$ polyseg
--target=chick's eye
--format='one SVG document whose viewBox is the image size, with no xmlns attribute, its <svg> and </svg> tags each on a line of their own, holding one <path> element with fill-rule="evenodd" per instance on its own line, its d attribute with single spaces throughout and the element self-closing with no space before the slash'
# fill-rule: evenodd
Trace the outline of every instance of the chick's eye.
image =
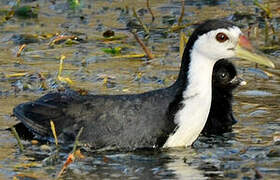
<svg viewBox="0 0 280 180">
<path fill-rule="evenodd" d="M 216 35 L 216 39 L 217 41 L 222 43 L 223 42 L 227 41 L 229 39 L 227 35 L 223 33 L 219 33 Z"/>
<path fill-rule="evenodd" d="M 221 73 L 220 75 L 222 79 L 226 78 L 226 73 Z"/>
</svg>

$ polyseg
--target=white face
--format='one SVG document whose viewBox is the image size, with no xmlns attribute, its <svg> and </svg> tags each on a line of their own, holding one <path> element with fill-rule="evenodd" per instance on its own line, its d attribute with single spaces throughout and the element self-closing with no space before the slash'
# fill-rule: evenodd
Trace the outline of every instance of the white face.
<svg viewBox="0 0 280 180">
<path fill-rule="evenodd" d="M 193 50 L 195 50 L 200 54 L 208 58 L 209 59 L 216 61 L 223 58 L 228 58 L 235 57 L 235 49 L 237 45 L 239 40 L 239 36 L 242 34 L 241 30 L 237 27 L 231 27 L 233 28 L 225 29 L 220 29 L 214 30 L 200 36 L 199 37 L 196 41 L 193 47 Z"/>
</svg>

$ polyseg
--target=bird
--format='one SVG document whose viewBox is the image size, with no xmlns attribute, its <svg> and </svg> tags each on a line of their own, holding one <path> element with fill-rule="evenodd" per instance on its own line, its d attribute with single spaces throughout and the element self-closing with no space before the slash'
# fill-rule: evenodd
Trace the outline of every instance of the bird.
<svg viewBox="0 0 280 180">
<path fill-rule="evenodd" d="M 242 58 L 272 67 L 274 67 L 273 61 L 251 52 L 252 47 L 249 41 L 242 33 L 239 27 L 231 22 L 220 19 L 208 20 L 198 25 L 190 37 L 185 47 L 178 76 L 175 82 L 168 87 L 145 92 L 140 94 L 104 95 L 80 95 L 76 93 L 58 92 L 49 93 L 34 101 L 20 104 L 13 109 L 13 114 L 31 131 L 42 138 L 52 138 L 52 133 L 50 129 L 50 119 L 54 122 L 58 137 L 63 143 L 70 143 L 82 128 L 84 129 L 79 137 L 80 142 L 84 147 L 88 147 L 92 150 L 116 150 L 133 151 L 137 149 L 148 148 L 157 149 L 162 148 L 185 147 L 190 146 L 197 139 L 205 124 L 210 110 L 212 89 L 212 73 L 215 62 L 221 59 L 236 57 Z"/>
<path fill-rule="evenodd" d="M 214 66 L 213 70 L 212 79 L 212 98 L 210 111 L 205 125 L 202 131 L 202 134 L 207 135 L 220 135 L 226 132 L 230 132 L 233 126 L 237 121 L 234 116 L 232 110 L 232 91 L 239 86 L 247 84 L 245 81 L 237 75 L 237 72 L 235 67 L 230 61 L 221 59 L 217 61 Z M 20 137 L 27 140 L 32 140 L 35 136 L 21 123 L 17 123 L 14 127 L 17 131 Z M 65 90 L 72 93 L 78 93 L 69 89 L 68 89 Z"/>
<path fill-rule="evenodd" d="M 234 117 L 232 108 L 233 94 L 232 95 L 233 90 L 240 86 L 246 85 L 246 81 L 237 75 L 237 71 L 235 67 L 231 62 L 227 60 L 221 59 L 216 62 L 213 69 L 212 80 L 212 98 L 210 110 L 206 123 L 201 133 L 206 136 L 217 135 L 221 135 L 224 133 L 232 131 L 232 126 L 238 122 Z"/>
</svg>

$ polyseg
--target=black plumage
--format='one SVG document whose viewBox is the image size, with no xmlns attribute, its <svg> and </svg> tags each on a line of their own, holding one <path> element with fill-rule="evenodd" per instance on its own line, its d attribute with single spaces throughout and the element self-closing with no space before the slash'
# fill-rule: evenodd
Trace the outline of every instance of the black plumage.
<svg viewBox="0 0 280 180">
<path fill-rule="evenodd" d="M 211 106 L 208 118 L 206 123 L 202 131 L 202 134 L 207 135 L 220 135 L 224 133 L 232 131 L 232 127 L 237 121 L 233 114 L 232 106 L 233 96 L 232 92 L 236 88 L 244 81 L 237 76 L 237 72 L 235 66 L 230 62 L 226 60 L 218 60 L 215 64 L 213 71 L 212 80 L 212 99 Z"/>
<path fill-rule="evenodd" d="M 18 106 L 14 109 L 14 114 L 31 130 L 42 137 L 52 137 L 50 126 L 50 120 L 54 121 L 59 139 L 65 141 L 69 140 L 72 141 L 81 127 L 85 127 L 80 138 L 81 142 L 88 144 L 94 149 L 109 148 L 125 149 L 129 150 L 137 148 L 144 148 L 156 146 L 162 146 L 169 134 L 174 130 L 175 126 L 173 122 L 168 120 L 167 112 L 170 102 L 174 100 L 174 96 L 172 94 L 173 88 L 168 88 L 141 94 L 125 95 L 90 95 L 82 96 L 74 92 L 56 93 L 50 93 L 35 101 L 22 104 Z"/>
</svg>

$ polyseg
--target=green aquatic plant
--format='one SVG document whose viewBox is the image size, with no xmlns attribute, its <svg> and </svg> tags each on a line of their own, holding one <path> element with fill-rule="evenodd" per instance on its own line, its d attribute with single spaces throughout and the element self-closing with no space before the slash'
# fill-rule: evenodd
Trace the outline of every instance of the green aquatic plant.
<svg viewBox="0 0 280 180">
<path fill-rule="evenodd" d="M 273 14 L 270 6 L 269 3 L 259 3 L 259 1 L 258 0 L 254 0 L 254 5 L 256 5 L 261 11 L 261 16 L 264 18 L 265 22 L 265 27 L 264 31 L 265 39 L 265 46 L 268 46 L 268 43 L 270 35 L 271 35 L 270 33 L 271 31 L 273 36 L 275 34 L 275 30 L 272 24 L 273 16 Z"/>
<path fill-rule="evenodd" d="M 272 18 L 273 17 L 270 6 L 269 7 L 269 3 L 264 3 L 266 4 L 260 3 L 257 1 L 259 0 L 254 0 L 254 4 L 264 12 L 264 16 L 268 18 Z"/>
<path fill-rule="evenodd" d="M 23 18 L 37 18 L 38 16 L 39 8 L 38 6 L 34 6 L 36 7 L 25 5 L 27 6 L 23 6 L 16 8 L 14 12 L 15 16 Z"/>
<path fill-rule="evenodd" d="M 102 48 L 101 50 L 106 53 L 109 54 L 113 55 L 117 55 L 121 53 L 122 48 L 120 47 L 112 47 L 108 48 Z"/>
<path fill-rule="evenodd" d="M 67 0 L 70 8 L 74 10 L 80 8 L 81 6 L 81 0 Z"/>
</svg>

